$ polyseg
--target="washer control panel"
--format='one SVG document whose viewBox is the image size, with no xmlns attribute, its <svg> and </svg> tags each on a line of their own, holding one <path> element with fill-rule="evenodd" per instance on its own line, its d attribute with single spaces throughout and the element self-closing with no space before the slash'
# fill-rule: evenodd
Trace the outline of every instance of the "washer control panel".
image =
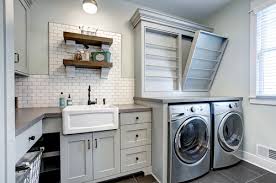
<svg viewBox="0 0 276 183">
<path fill-rule="evenodd" d="M 200 115 L 210 115 L 210 105 L 208 104 L 188 104 L 184 105 L 173 105 L 169 107 L 170 118 L 173 120 L 174 120 L 185 117 L 185 116 Z"/>
</svg>

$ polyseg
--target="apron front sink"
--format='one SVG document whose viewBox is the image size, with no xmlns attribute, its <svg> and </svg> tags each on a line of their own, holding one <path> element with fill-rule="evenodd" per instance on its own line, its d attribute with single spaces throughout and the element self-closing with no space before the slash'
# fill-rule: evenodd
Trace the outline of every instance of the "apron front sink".
<svg viewBox="0 0 276 183">
<path fill-rule="evenodd" d="M 62 113 L 63 123 L 63 134 L 65 135 L 81 133 L 86 133 L 98 131 L 113 130 L 118 129 L 118 125 L 119 121 L 118 116 L 118 107 L 109 105 L 90 105 L 92 106 L 85 105 L 82 105 L 78 106 L 69 106 L 63 109 Z"/>
</svg>

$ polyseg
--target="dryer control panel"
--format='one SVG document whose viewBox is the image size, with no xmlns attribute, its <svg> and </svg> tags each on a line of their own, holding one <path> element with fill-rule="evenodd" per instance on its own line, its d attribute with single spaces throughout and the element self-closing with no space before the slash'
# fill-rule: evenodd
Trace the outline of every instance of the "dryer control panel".
<svg viewBox="0 0 276 183">
<path fill-rule="evenodd" d="M 240 101 L 231 101 L 227 102 L 216 102 L 212 103 L 214 111 L 215 114 L 219 114 L 232 111 L 236 111 L 241 113 L 242 111 L 242 102 Z"/>
</svg>

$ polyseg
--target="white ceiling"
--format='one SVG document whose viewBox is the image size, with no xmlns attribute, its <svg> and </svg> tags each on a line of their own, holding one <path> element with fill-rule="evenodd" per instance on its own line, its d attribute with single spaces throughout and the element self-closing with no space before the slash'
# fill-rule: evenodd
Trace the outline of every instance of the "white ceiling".
<svg viewBox="0 0 276 183">
<path fill-rule="evenodd" d="M 203 19 L 204 19 L 224 6 L 232 0 L 126 0 L 142 6 L 161 11 L 170 14 L 193 20 L 199 21 Z"/>
</svg>

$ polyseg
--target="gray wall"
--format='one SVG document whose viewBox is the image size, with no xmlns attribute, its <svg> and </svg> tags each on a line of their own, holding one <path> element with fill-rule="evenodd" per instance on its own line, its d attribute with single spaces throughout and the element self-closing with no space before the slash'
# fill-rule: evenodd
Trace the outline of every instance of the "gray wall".
<svg viewBox="0 0 276 183">
<path fill-rule="evenodd" d="M 98 13 L 94 15 L 90 15 L 84 12 L 82 8 L 82 0 L 35 0 L 31 10 L 31 33 L 30 56 L 30 74 L 48 74 L 48 22 L 52 22 L 76 25 L 83 25 L 97 28 L 112 32 L 121 33 L 122 35 L 122 77 L 134 77 L 133 70 L 134 64 L 133 33 L 132 28 L 129 23 L 129 20 L 135 11 L 137 6 L 122 0 L 102 0 L 98 1 Z"/>
<path fill-rule="evenodd" d="M 249 11 L 250 4 L 249 0 L 233 0 L 233 2 L 223 9 L 211 16 L 205 23 L 215 28 L 215 32 L 221 34 L 228 36 L 230 40 L 227 50 L 223 59 L 213 86 L 211 92 L 211 96 L 240 96 L 244 97 L 243 108 L 244 106 L 245 128 L 245 142 L 244 151 L 252 154 L 256 154 L 256 144 L 261 144 L 272 147 L 276 149 L 276 142 L 275 144 L 276 135 L 275 131 L 276 127 L 276 106 L 254 105 L 249 103 L 250 81 L 249 64 L 250 64 L 249 57 L 249 31 L 250 19 L 248 11 Z"/>
</svg>

